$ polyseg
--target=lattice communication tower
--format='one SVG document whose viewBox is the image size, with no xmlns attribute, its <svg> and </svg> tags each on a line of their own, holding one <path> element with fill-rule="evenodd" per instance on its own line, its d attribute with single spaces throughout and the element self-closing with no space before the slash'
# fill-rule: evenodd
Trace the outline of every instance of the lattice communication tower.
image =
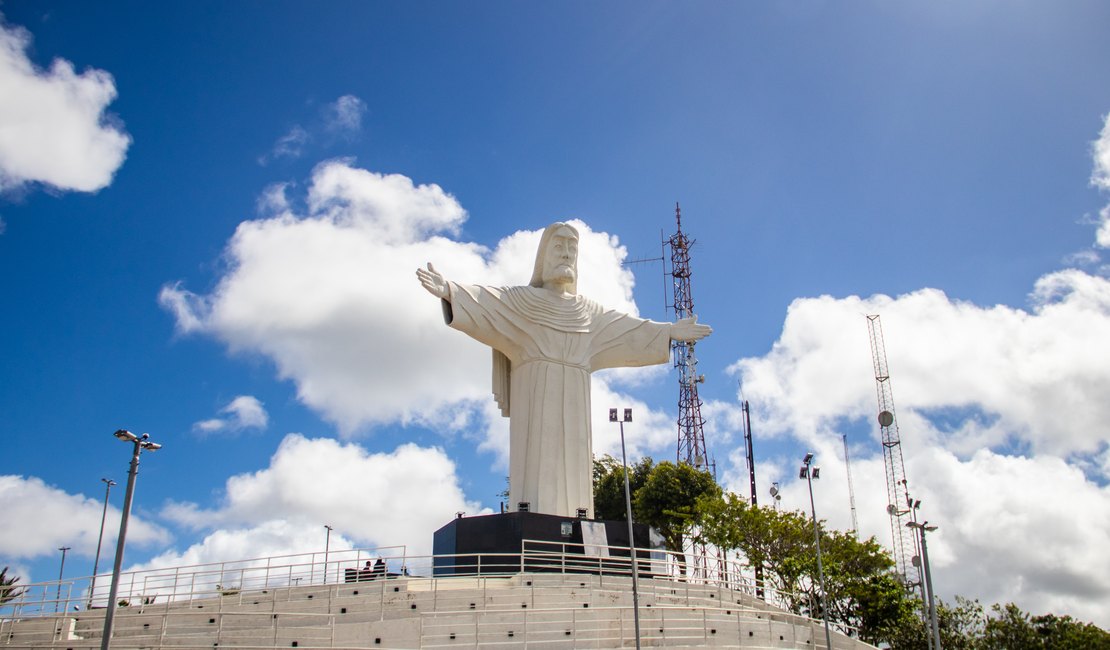
<svg viewBox="0 0 1110 650">
<path fill-rule="evenodd" d="M 704 376 L 697 373 L 697 362 L 694 342 L 672 341 L 673 366 L 679 370 L 679 383 L 677 460 L 703 470 L 708 469 L 709 461 L 704 438 L 704 420 L 701 414 L 701 402 L 698 392 L 698 384 L 704 382 Z M 687 318 L 694 316 L 694 307 L 691 288 L 690 249 L 694 242 L 681 231 L 681 212 L 678 202 L 675 209 L 677 230 L 666 242 L 671 252 L 671 274 L 673 281 L 674 311 L 678 319 Z"/>
<path fill-rule="evenodd" d="M 916 547 L 913 532 L 906 528 L 906 524 L 911 521 L 911 511 L 907 506 L 909 502 L 908 488 L 903 459 L 880 317 L 876 314 L 867 316 L 875 375 L 878 404 L 878 419 L 884 453 L 884 460 L 889 503 L 887 510 L 891 520 L 892 542 L 897 570 L 907 586 L 915 586 L 920 583 L 919 569 L 915 568 L 912 561 Z"/>
</svg>

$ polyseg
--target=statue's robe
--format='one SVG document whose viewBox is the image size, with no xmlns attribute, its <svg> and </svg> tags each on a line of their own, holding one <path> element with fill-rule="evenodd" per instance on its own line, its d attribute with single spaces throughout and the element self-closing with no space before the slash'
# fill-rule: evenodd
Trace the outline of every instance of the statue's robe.
<svg viewBox="0 0 1110 650">
<path fill-rule="evenodd" d="M 528 501 L 531 511 L 573 517 L 578 508 L 586 508 L 592 519 L 593 515 L 590 372 L 606 368 L 652 365 L 666 362 L 669 357 L 671 324 L 653 322 L 606 309 L 581 296 L 560 296 L 551 291 L 531 286 L 498 288 L 449 283 L 450 298 L 443 301 L 446 323 L 494 349 L 493 391 L 504 416 L 510 417 L 510 505 Z"/>
</svg>

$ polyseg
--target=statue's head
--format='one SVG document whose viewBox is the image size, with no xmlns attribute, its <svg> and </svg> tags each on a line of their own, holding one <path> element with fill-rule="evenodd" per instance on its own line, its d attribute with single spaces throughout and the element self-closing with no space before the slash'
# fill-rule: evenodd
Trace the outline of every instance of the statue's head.
<svg viewBox="0 0 1110 650">
<path fill-rule="evenodd" d="M 541 236 L 530 286 L 541 287 L 552 285 L 560 286 L 566 293 L 577 294 L 577 267 L 579 235 L 575 228 L 566 223 L 558 222 L 548 226 Z"/>
</svg>

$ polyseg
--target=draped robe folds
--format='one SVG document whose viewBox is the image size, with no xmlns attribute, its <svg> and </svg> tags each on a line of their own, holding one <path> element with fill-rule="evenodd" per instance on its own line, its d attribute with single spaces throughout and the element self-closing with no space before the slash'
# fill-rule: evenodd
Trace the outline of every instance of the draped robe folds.
<svg viewBox="0 0 1110 650">
<path fill-rule="evenodd" d="M 510 503 L 528 502 L 532 512 L 574 517 L 578 508 L 585 508 L 593 518 L 590 373 L 598 369 L 661 364 L 669 359 L 671 324 L 649 321 L 604 308 L 581 296 L 560 296 L 550 290 L 528 286 L 500 288 L 449 283 L 450 298 L 443 301 L 446 323 L 494 349 L 493 384 L 495 397 L 510 422 Z"/>
</svg>

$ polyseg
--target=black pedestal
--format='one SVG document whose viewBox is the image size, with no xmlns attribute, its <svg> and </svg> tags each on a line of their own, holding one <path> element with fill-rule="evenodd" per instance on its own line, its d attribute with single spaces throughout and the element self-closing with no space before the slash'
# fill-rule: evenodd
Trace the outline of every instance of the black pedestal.
<svg viewBox="0 0 1110 650">
<path fill-rule="evenodd" d="M 456 518 L 435 532 L 433 542 L 434 576 L 459 575 L 510 574 L 522 572 L 555 571 L 564 572 L 629 574 L 628 530 L 626 521 L 595 521 L 603 527 L 608 557 L 602 557 L 583 544 L 582 523 L 587 520 L 529 512 L 513 512 L 500 514 Z M 640 572 L 643 576 L 650 565 L 650 553 L 644 549 L 651 547 L 648 525 L 633 524 Z"/>
</svg>

